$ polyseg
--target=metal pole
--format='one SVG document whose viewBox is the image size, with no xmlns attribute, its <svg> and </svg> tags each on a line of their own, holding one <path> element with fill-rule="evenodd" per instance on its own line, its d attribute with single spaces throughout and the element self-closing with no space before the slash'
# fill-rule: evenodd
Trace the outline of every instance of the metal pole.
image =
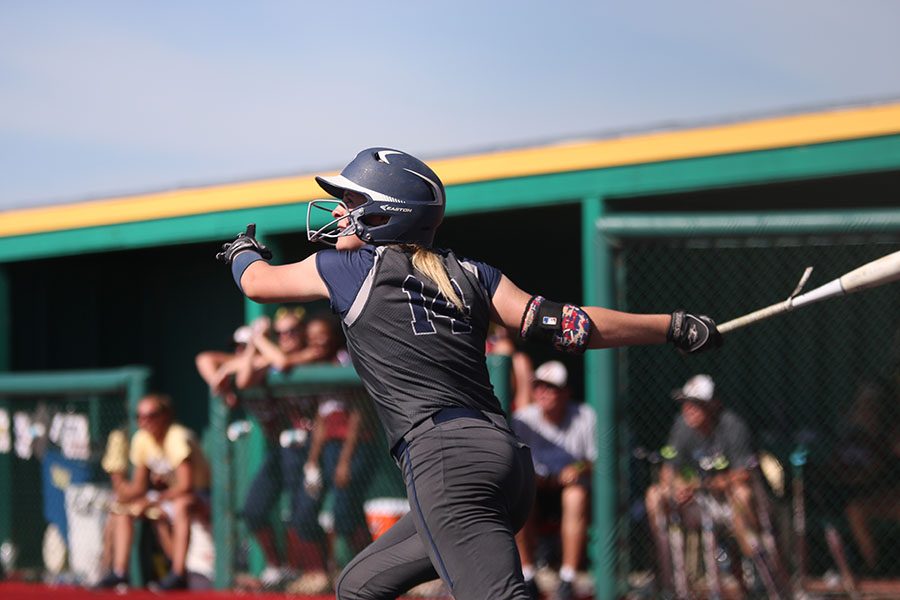
<svg viewBox="0 0 900 600">
<path fill-rule="evenodd" d="M 595 585 L 595 597 L 599 600 L 616 599 L 617 542 L 616 529 L 616 483 L 615 354 L 614 350 L 594 350 L 585 354 L 586 400 L 596 413 L 598 457 L 593 472 L 592 500 L 593 508 L 593 533 L 591 540 Z M 598 233 L 596 224 L 604 213 L 604 204 L 601 197 L 584 198 L 581 203 L 584 300 L 588 305 L 614 306 L 614 298 L 612 286 L 612 257 L 606 242 Z"/>
<path fill-rule="evenodd" d="M 212 437 L 212 455 L 211 459 L 212 477 L 212 527 L 216 551 L 215 556 L 215 578 L 214 585 L 216 589 L 229 589 L 233 582 L 233 561 L 235 546 L 235 525 L 232 482 L 232 464 L 230 447 L 226 434 L 229 418 L 229 409 L 220 398 L 211 395 L 209 401 L 209 424 Z"/>
<path fill-rule="evenodd" d="M 759 235 L 770 236 L 774 235 L 797 236 L 808 234 L 822 235 L 855 233 L 860 234 L 896 232 L 900 227 L 900 209 L 858 209 L 817 211 L 757 212 L 723 213 L 693 212 L 639 213 L 619 213 L 607 216 L 597 226 L 603 235 L 612 238 L 643 237 L 647 238 L 752 236 Z"/>
<path fill-rule="evenodd" d="M 487 354 L 487 365 L 491 382 L 494 388 L 494 392 L 500 402 L 504 412 L 510 416 L 512 394 L 511 393 L 510 376 L 512 359 L 511 361 L 511 356 L 502 354 Z"/>
</svg>

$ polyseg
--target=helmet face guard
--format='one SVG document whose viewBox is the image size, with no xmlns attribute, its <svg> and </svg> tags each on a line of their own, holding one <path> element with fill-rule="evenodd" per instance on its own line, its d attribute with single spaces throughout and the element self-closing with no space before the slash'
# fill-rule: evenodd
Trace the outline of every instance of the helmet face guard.
<svg viewBox="0 0 900 600">
<path fill-rule="evenodd" d="M 338 176 L 315 178 L 324 190 L 339 200 L 316 200 L 309 203 L 307 214 L 308 240 L 334 243 L 340 237 L 355 235 L 365 242 L 377 245 L 400 243 L 410 243 L 430 247 L 433 243 L 435 232 L 442 220 L 445 206 L 445 192 L 440 179 L 425 163 L 403 152 L 385 148 L 373 148 L 362 151 Z M 330 212 L 339 206 L 347 212 L 314 231 L 309 227 L 313 208 Z M 363 196 L 365 201 L 351 210 L 343 200 L 345 191 L 353 191 Z M 339 222 L 346 219 L 348 224 L 342 228 Z"/>
<path fill-rule="evenodd" d="M 306 223 L 308 240 L 314 242 L 321 242 L 331 245 L 335 245 L 338 238 L 357 234 L 355 220 L 351 219 L 350 210 L 343 200 L 331 199 L 319 199 L 308 202 Z M 324 211 L 330 214 L 338 207 L 342 207 L 345 211 L 344 215 L 332 219 L 320 228 L 314 230 L 311 224 L 313 209 Z M 348 220 L 348 224 L 342 228 L 339 223 L 344 220 Z"/>
</svg>

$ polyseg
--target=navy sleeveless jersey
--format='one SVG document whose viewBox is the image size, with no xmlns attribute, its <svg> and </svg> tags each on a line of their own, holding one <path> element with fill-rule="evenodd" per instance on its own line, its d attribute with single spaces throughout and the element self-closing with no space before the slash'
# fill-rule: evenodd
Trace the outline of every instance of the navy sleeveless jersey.
<svg viewBox="0 0 900 600">
<path fill-rule="evenodd" d="M 433 281 L 413 268 L 410 254 L 395 246 L 378 247 L 366 246 L 356 251 L 325 250 L 317 253 L 316 262 L 319 273 L 328 288 L 333 310 L 340 315 L 353 363 L 367 391 L 374 400 L 391 447 L 412 427 L 435 412 L 446 407 L 464 407 L 502 414 L 502 410 L 490 384 L 485 358 L 485 342 L 490 319 L 489 305 L 502 275 L 498 270 L 483 263 L 457 258 L 451 250 L 433 250 L 441 257 L 453 286 L 467 308 L 461 313 L 438 290 Z"/>
</svg>

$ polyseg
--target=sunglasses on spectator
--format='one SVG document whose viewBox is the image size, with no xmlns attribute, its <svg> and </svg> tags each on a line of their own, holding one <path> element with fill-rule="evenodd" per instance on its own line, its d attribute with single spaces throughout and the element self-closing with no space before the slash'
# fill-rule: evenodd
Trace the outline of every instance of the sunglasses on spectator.
<svg viewBox="0 0 900 600">
<path fill-rule="evenodd" d="M 141 421 L 142 420 L 149 420 L 154 418 L 158 416 L 162 411 L 158 409 L 151 411 L 137 414 L 137 420 Z"/>
<path fill-rule="evenodd" d="M 279 336 L 284 335 L 298 335 L 300 332 L 299 328 L 289 328 L 291 329 L 280 330 L 276 330 L 276 332 Z"/>
</svg>

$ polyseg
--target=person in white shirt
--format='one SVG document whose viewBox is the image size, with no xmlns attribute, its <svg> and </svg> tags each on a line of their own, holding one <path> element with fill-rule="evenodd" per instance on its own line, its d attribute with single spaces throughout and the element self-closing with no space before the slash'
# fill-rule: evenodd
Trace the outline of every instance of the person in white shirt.
<svg viewBox="0 0 900 600">
<path fill-rule="evenodd" d="M 560 361 L 550 361 L 540 366 L 535 372 L 533 387 L 534 402 L 516 412 L 512 420 L 513 430 L 520 439 L 531 448 L 537 482 L 536 500 L 528 521 L 516 537 L 526 583 L 534 598 L 538 589 L 534 581 L 534 563 L 535 525 L 538 518 L 557 517 L 561 520 L 562 555 L 560 573 L 560 585 L 556 596 L 562 600 L 572 597 L 572 581 L 583 557 L 589 521 L 591 470 L 596 457 L 596 416 L 586 404 L 571 403 L 567 369 Z"/>
</svg>

